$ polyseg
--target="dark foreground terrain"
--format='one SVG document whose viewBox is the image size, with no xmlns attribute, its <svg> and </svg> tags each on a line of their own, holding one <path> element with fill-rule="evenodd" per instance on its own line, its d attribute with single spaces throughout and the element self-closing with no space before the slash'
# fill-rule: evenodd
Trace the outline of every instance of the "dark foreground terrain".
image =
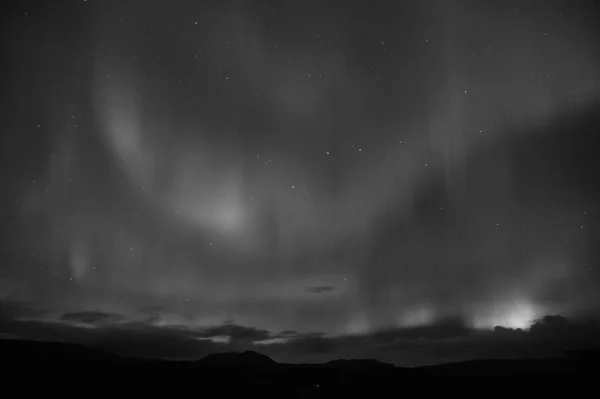
<svg viewBox="0 0 600 399">
<path fill-rule="evenodd" d="M 485 389 L 495 391 L 507 387 L 507 381 L 515 381 L 514 377 L 528 385 L 544 376 L 547 381 L 535 386 L 536 392 L 553 390 L 571 380 L 564 377 L 583 377 L 590 382 L 598 374 L 599 352 L 595 350 L 569 353 L 560 358 L 521 360 L 479 360 L 415 368 L 402 368 L 372 360 L 339 360 L 322 364 L 280 364 L 266 356 L 255 352 L 213 354 L 197 361 L 163 361 L 120 357 L 103 350 L 71 344 L 8 340 L 0 340 L 2 380 L 5 385 L 16 383 L 23 389 L 48 393 L 107 390 L 127 394 L 144 394 L 159 390 L 178 390 L 188 387 L 211 397 L 216 394 L 253 395 L 257 393 L 276 397 L 336 397 L 345 394 L 396 392 L 409 387 L 438 392 L 443 392 L 449 385 L 436 383 L 443 377 L 453 377 L 453 385 L 467 377 L 500 377 L 502 381 L 481 385 Z M 468 384 L 472 391 L 477 383 L 472 380 Z M 577 390 L 581 383 L 572 387 Z"/>
</svg>

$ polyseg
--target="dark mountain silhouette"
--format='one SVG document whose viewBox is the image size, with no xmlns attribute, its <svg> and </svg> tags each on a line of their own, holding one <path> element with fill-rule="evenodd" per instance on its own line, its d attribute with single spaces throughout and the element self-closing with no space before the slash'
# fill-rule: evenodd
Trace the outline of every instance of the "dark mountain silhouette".
<svg viewBox="0 0 600 399">
<path fill-rule="evenodd" d="M 324 366 L 332 368 L 345 369 L 352 369 L 375 370 L 387 370 L 396 368 L 393 364 L 385 363 L 372 359 L 351 359 L 347 360 L 343 359 L 339 359 L 325 363 Z"/>
<path fill-rule="evenodd" d="M 117 356 L 102 350 L 79 345 L 8 340 L 0 340 L 0 362 L 4 384 L 17 383 L 22 390 L 23 381 L 32 381 L 28 388 L 46 395 L 51 391 L 61 394 L 70 387 L 85 387 L 99 395 L 98 389 L 106 390 L 106 394 L 122 393 L 123 386 L 139 395 L 150 393 L 158 395 L 157 388 L 166 389 L 171 395 L 174 389 L 185 385 L 201 396 L 214 392 L 222 395 L 307 398 L 370 395 L 376 392 L 400 392 L 412 384 L 419 390 L 438 391 L 443 394 L 448 394 L 448 384 L 426 383 L 442 377 L 502 377 L 502 386 L 510 387 L 508 377 L 527 377 L 514 380 L 520 390 L 523 383 L 537 381 L 528 377 L 538 376 L 553 377 L 553 384 L 535 385 L 536 395 L 545 389 L 556 391 L 556 384 L 568 380 L 565 376 L 595 376 L 600 357 L 597 351 L 580 351 L 561 358 L 521 360 L 486 360 L 413 368 L 402 368 L 372 360 L 337 360 L 323 364 L 279 364 L 267 356 L 254 352 L 212 354 L 197 361 L 173 361 L 126 358 Z"/>
<path fill-rule="evenodd" d="M 154 360 L 118 356 L 104 349 L 68 343 L 0 339 L 1 360 L 16 365 L 24 363 L 28 365 L 46 363 L 50 360 L 57 367 L 64 367 L 99 364 L 135 366 L 153 366 L 209 370 L 227 366 L 231 368 L 240 368 L 281 372 L 298 371 L 312 371 L 328 373 L 332 371 L 373 372 L 417 373 L 422 376 L 448 375 L 537 374 L 583 374 L 594 371 L 596 365 L 600 363 L 600 349 L 568 351 L 562 357 L 534 359 L 505 359 L 477 360 L 411 368 L 402 368 L 372 359 L 340 359 L 320 364 L 301 364 L 279 363 L 267 356 L 253 351 L 218 353 L 211 354 L 196 361 L 180 361 Z"/>
<path fill-rule="evenodd" d="M 277 364 L 274 360 L 267 356 L 253 351 L 246 351 L 241 353 L 237 352 L 219 353 L 211 354 L 203 358 L 195 363 L 205 366 L 245 366 L 264 367 L 273 366 Z"/>
<path fill-rule="evenodd" d="M 106 350 L 98 348 L 92 348 L 80 345 L 68 343 L 13 340 L 0 340 L 0 351 L 3 360 L 15 362 L 30 361 L 34 359 L 38 362 L 60 359 L 62 361 L 71 361 L 75 362 L 79 361 L 92 362 L 113 362 L 124 361 L 125 358 L 117 356 Z"/>
</svg>

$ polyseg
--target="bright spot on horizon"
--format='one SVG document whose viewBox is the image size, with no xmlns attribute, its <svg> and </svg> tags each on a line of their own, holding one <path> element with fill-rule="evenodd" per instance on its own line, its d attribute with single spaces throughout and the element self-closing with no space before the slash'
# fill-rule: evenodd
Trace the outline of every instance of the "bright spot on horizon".
<svg viewBox="0 0 600 399">
<path fill-rule="evenodd" d="M 480 329 L 492 329 L 496 327 L 501 327 L 515 329 L 528 329 L 540 315 L 540 311 L 531 303 L 524 301 L 516 301 L 512 303 L 503 304 L 484 309 L 476 315 L 473 321 L 473 327 Z"/>
</svg>

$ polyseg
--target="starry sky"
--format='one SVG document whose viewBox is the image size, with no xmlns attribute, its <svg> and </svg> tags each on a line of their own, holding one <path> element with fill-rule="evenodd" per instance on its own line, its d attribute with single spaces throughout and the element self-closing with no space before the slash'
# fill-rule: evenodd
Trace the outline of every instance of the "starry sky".
<svg viewBox="0 0 600 399">
<path fill-rule="evenodd" d="M 0 336 L 91 343 L 137 354 L 170 358 L 190 357 L 231 349 L 258 349 L 282 361 L 314 361 L 345 356 L 374 357 L 406 366 L 485 356 L 570 347 L 576 342 L 592 345 L 600 302 L 597 154 L 599 141 L 598 8 L 592 1 L 253 1 L 65 0 L 3 3 L 1 157 Z"/>
</svg>

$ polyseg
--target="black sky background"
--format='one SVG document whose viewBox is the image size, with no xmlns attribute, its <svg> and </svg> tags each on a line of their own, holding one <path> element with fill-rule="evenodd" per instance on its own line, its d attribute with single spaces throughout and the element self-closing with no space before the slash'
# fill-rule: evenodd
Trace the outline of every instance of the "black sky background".
<svg viewBox="0 0 600 399">
<path fill-rule="evenodd" d="M 406 366 L 480 357 L 542 355 L 577 346 L 594 346 L 599 302 L 597 149 L 598 145 L 598 9 L 595 2 L 443 2 L 302 2 L 82 1 L 11 2 L 3 5 L 2 146 L 2 260 L 0 268 L 0 325 L 3 336 L 101 344 L 120 353 L 190 359 L 215 351 L 254 348 L 284 361 L 319 361 L 339 357 L 374 357 Z"/>
</svg>

